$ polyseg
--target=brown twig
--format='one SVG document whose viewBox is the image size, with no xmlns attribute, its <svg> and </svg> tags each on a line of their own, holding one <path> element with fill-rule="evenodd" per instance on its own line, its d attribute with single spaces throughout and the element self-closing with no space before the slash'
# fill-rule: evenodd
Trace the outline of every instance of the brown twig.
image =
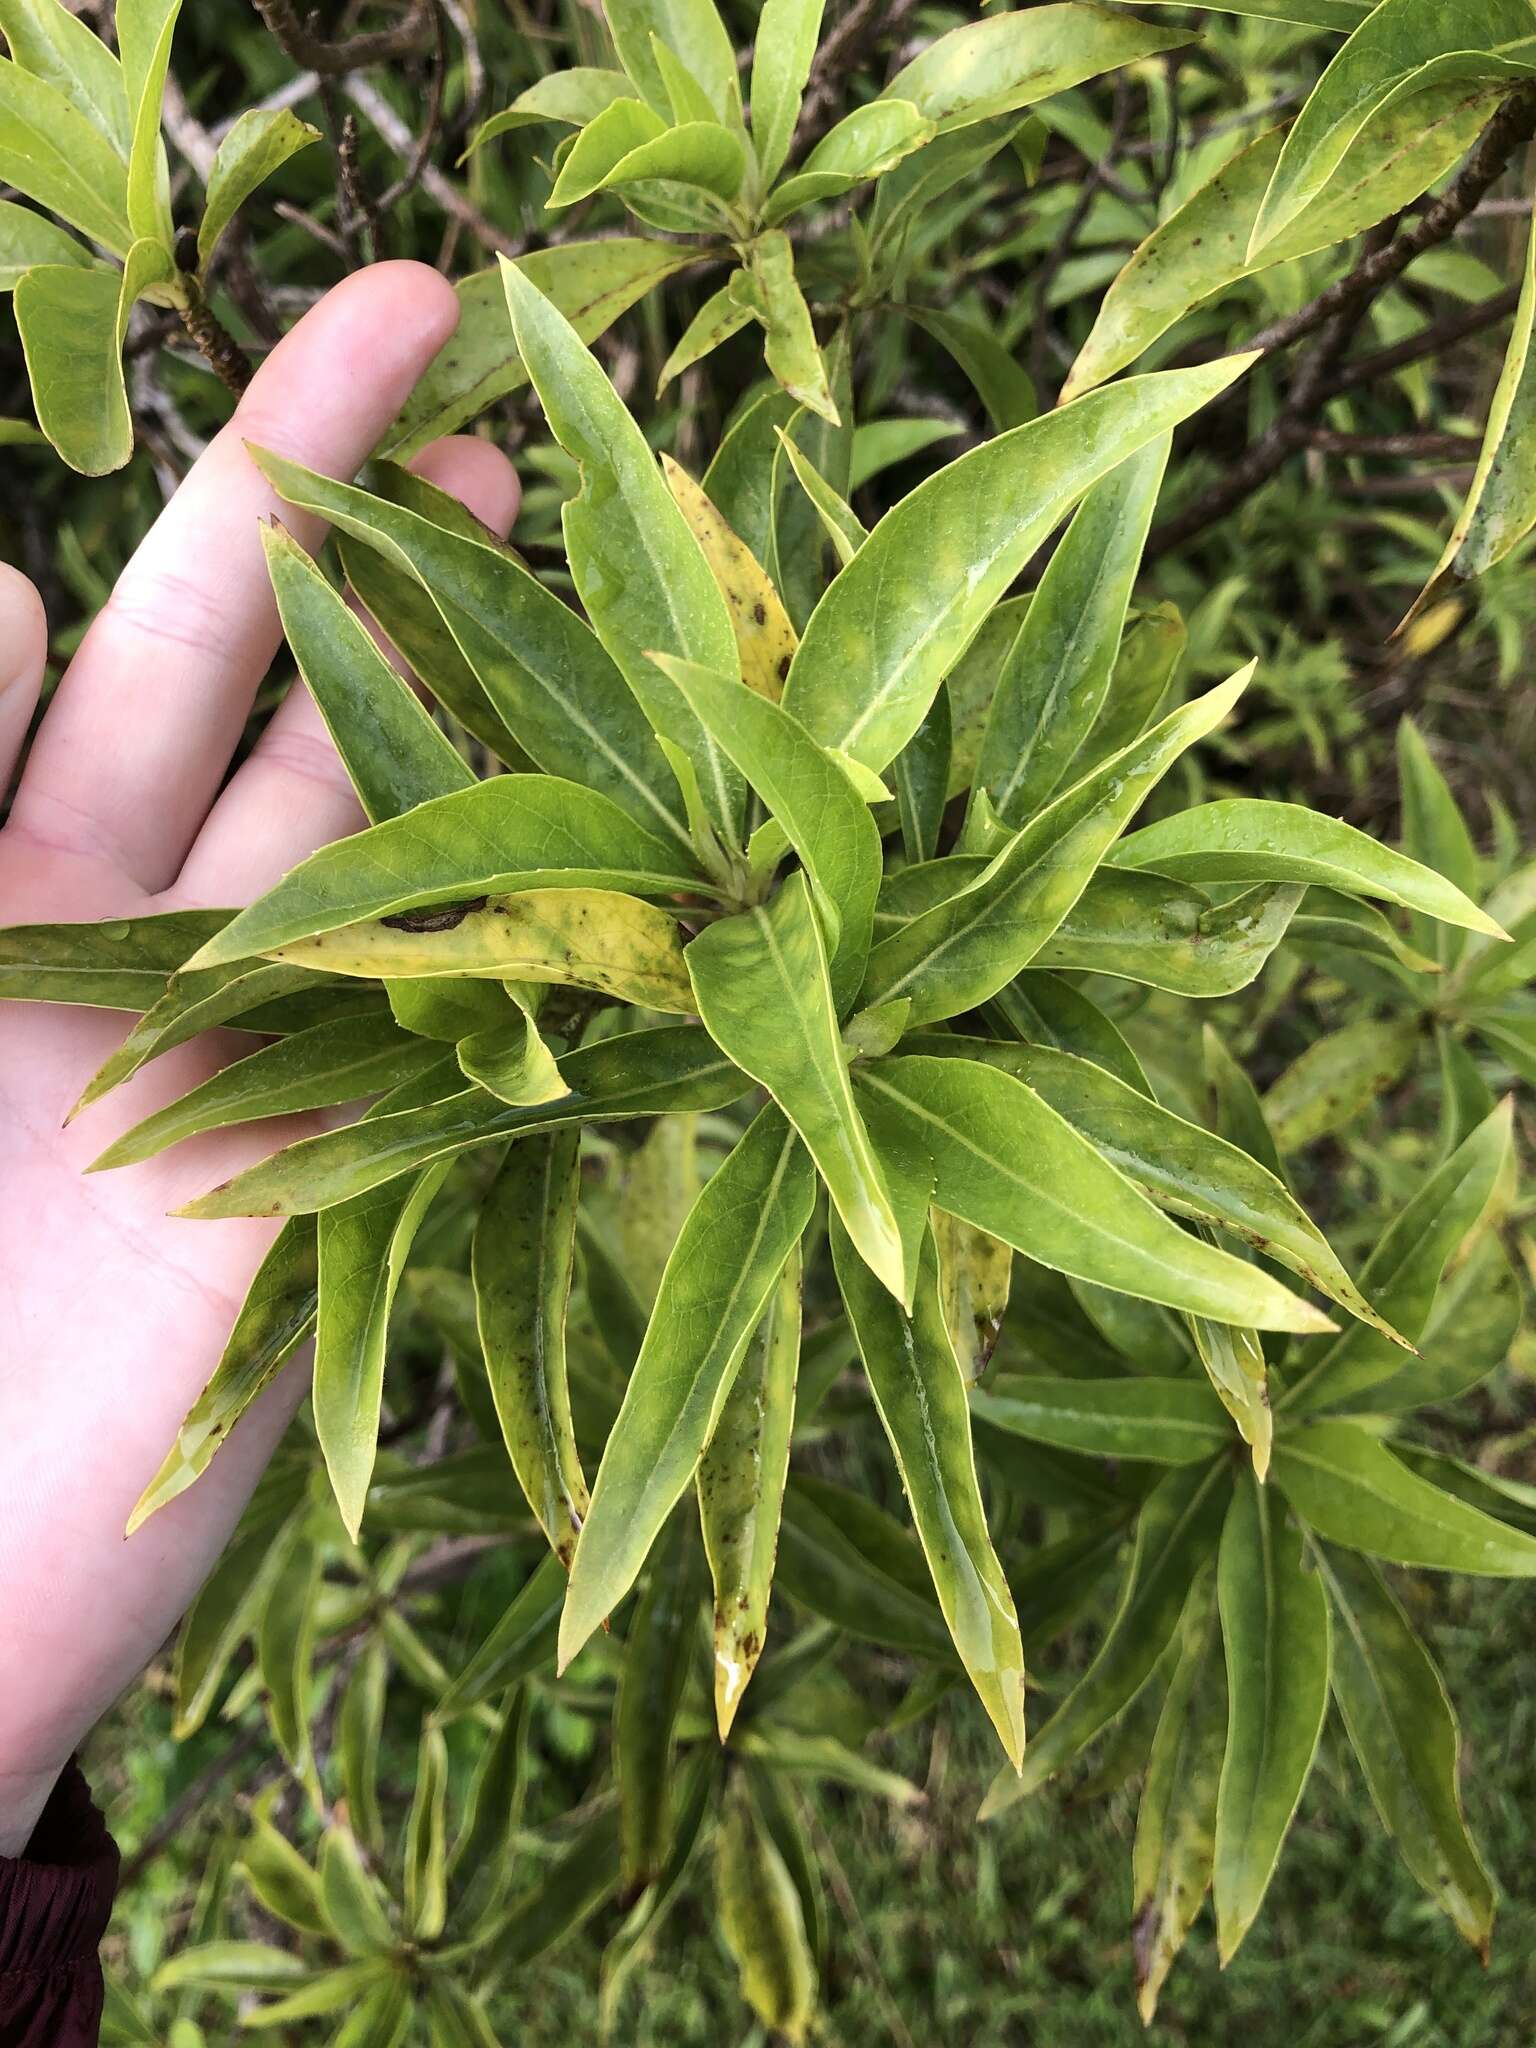
<svg viewBox="0 0 1536 2048">
<path fill-rule="evenodd" d="M 301 19 L 292 0 L 252 0 L 257 12 L 285 54 L 295 63 L 322 76 L 337 77 L 362 68 L 389 63 L 418 49 L 431 19 L 431 0 L 415 0 L 408 14 L 392 28 L 353 36 L 340 43 L 331 43 L 313 34 Z"/>
<path fill-rule="evenodd" d="M 188 279 L 189 299 L 180 310 L 182 324 L 195 345 L 228 390 L 238 398 L 246 390 L 254 373 L 250 358 L 213 312 L 195 285 Z"/>
<path fill-rule="evenodd" d="M 1412 459 L 1454 459 L 1477 455 L 1480 445 L 1476 438 L 1452 433 L 1431 431 L 1375 434 L 1338 432 L 1314 426 L 1307 433 L 1306 445 L 1317 452 L 1345 456 L 1373 456 Z"/>
<path fill-rule="evenodd" d="M 1425 357 L 1448 349 L 1507 318 L 1517 307 L 1522 287 L 1513 284 L 1472 307 L 1444 316 L 1391 346 L 1346 361 L 1328 381 L 1324 395 L 1329 398 L 1374 382 Z"/>
</svg>

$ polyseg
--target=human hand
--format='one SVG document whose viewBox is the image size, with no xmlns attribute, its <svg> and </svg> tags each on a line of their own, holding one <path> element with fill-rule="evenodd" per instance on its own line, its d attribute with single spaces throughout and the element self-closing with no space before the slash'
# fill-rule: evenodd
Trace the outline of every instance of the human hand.
<svg viewBox="0 0 1536 2048">
<path fill-rule="evenodd" d="M 65 1129 L 62 1119 L 127 1026 L 116 1012 L 0 1003 L 0 1854 L 21 1854 L 58 1774 L 85 1732 L 149 1659 L 196 1593 L 304 1391 L 305 1372 L 290 1368 L 246 1416 L 206 1476 L 125 1542 L 124 1522 L 214 1365 L 275 1224 L 178 1220 L 166 1212 L 307 1130 L 299 1117 L 198 1137 L 147 1163 L 88 1178 L 83 1170 L 115 1136 L 250 1047 L 240 1035 L 218 1031 L 164 1056 Z M 355 274 L 317 305 L 275 351 L 136 554 L 72 661 L 37 735 L 0 841 L 0 925 L 245 904 L 318 846 L 364 822 L 311 696 L 297 685 L 233 777 L 227 768 L 280 637 L 258 526 L 275 512 L 309 545 L 320 529 L 279 503 L 246 454 L 248 440 L 343 477 L 360 465 L 456 322 L 456 299 L 432 270 L 391 262 Z M 42 603 L 27 580 L 0 563 L 0 790 L 12 775 L 37 697 L 46 653 Z M 429 450 L 417 467 L 503 533 L 514 515 L 518 488 L 507 459 L 483 441 L 456 438 Z"/>
</svg>

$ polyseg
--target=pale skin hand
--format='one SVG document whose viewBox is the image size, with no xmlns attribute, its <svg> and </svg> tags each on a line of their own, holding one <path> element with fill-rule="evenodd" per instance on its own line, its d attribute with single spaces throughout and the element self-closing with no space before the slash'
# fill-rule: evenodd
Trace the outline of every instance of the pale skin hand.
<svg viewBox="0 0 1536 2048">
<path fill-rule="evenodd" d="M 65 1129 L 63 1117 L 130 1021 L 118 1013 L 0 1002 L 0 1855 L 21 1854 L 59 1772 L 85 1733 L 164 1641 L 210 1569 L 305 1388 L 302 1367 L 291 1368 L 245 1418 L 204 1477 L 125 1542 L 124 1522 L 214 1365 L 275 1225 L 175 1220 L 167 1212 L 309 1128 L 296 1117 L 191 1141 L 148 1163 L 86 1178 L 81 1170 L 118 1134 L 251 1045 L 221 1032 L 167 1055 Z M 310 547 L 322 529 L 278 503 L 244 451 L 248 439 L 340 477 L 353 474 L 455 324 L 456 300 L 433 271 L 401 263 L 375 265 L 337 288 L 282 342 L 147 538 L 81 646 L 39 730 L 0 841 L 0 925 L 244 904 L 318 846 L 363 822 L 313 700 L 296 687 L 233 777 L 228 765 L 280 634 L 260 544 L 259 521 L 277 514 Z M 0 563 L 0 786 L 11 778 L 37 698 L 46 647 L 42 605 L 29 582 Z M 505 457 L 482 441 L 440 442 L 417 466 L 503 532 L 516 511 L 517 485 Z"/>
</svg>

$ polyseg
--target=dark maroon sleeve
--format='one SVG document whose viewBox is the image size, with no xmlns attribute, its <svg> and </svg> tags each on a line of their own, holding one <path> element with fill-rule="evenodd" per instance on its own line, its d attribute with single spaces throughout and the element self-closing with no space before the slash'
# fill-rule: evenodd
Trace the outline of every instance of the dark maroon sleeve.
<svg viewBox="0 0 1536 2048">
<path fill-rule="evenodd" d="M 70 1764 L 55 1789 L 22 1858 L 0 1858 L 0 2041 L 7 2048 L 97 2048 L 102 2013 L 103 1985 L 97 1949 L 109 1919 L 118 1875 L 118 1852 L 75 1764 Z"/>
</svg>

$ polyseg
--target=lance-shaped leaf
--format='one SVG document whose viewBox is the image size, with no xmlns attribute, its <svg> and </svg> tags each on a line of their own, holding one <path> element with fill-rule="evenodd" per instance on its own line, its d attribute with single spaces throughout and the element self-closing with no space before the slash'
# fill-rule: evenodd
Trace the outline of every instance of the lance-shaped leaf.
<svg viewBox="0 0 1536 2048">
<path fill-rule="evenodd" d="M 1362 1282 L 1395 1327 L 1414 1343 L 1424 1334 L 1447 1263 L 1481 1218 L 1511 1158 L 1513 1103 L 1507 1099 L 1445 1160 L 1380 1239 L 1362 1271 Z M 1365 1329 L 1343 1332 L 1306 1371 L 1295 1376 L 1282 1405 L 1311 1413 L 1357 1397 L 1389 1377 L 1403 1363 L 1401 1356 Z"/>
<path fill-rule="evenodd" d="M 1121 641 L 1129 600 L 1166 466 L 1171 437 L 1163 433 L 1113 470 L 1090 490 L 1052 556 L 1001 671 L 983 739 L 975 787 L 985 790 L 999 819 L 1016 829 L 1034 816 L 1062 784 L 1105 703 Z"/>
<path fill-rule="evenodd" d="M 1190 1328 L 1202 1366 L 1211 1385 L 1250 1450 L 1254 1477 L 1261 1483 L 1267 1478 L 1273 1450 L 1274 1422 L 1268 1380 L 1268 1358 L 1259 1334 L 1192 1316 Z"/>
<path fill-rule="evenodd" d="M 275 1744 L 306 1790 L 318 1799 L 309 1705 L 322 1578 L 320 1549 L 302 1523 L 280 1551 L 280 1560 L 269 1584 L 255 1635 L 256 1662 L 267 1719 Z"/>
<path fill-rule="evenodd" d="M 554 1554 L 546 1553 L 480 1645 L 471 1653 L 438 1702 L 437 1715 L 445 1721 L 463 1713 L 553 1663 L 560 1610 L 567 1585 L 566 1571 Z"/>
<path fill-rule="evenodd" d="M 1196 1576 L 1217 1548 L 1231 1488 L 1225 1459 L 1170 1471 L 1147 1497 L 1139 1514 L 1134 1553 L 1121 1599 L 1092 1663 L 1027 1748 L 1022 1775 L 1000 1772 L 984 1800 L 979 1817 L 990 1820 L 1033 1791 L 1075 1756 L 1135 1698 L 1174 1637 Z"/>
<path fill-rule="evenodd" d="M 424 1039 L 411 1039 L 387 1016 L 338 1019 L 296 1032 L 226 1067 L 126 1132 L 92 1162 L 91 1172 L 141 1161 L 200 1133 L 258 1119 L 347 1103 L 384 1091 L 435 1066 L 441 1049 Z"/>
<path fill-rule="evenodd" d="M 880 836 L 868 805 L 844 770 L 786 711 L 743 687 L 685 664 L 668 662 L 668 671 L 702 722 L 768 806 L 803 863 L 809 877 L 826 942 L 834 1004 L 839 1016 L 847 1010 L 863 977 L 880 877 Z"/>
<path fill-rule="evenodd" d="M 316 1229 L 306 1217 L 285 1223 L 258 1269 L 213 1374 L 181 1424 L 175 1444 L 133 1509 L 124 1534 L 130 1536 L 159 1507 L 187 1489 L 204 1471 L 240 1417 L 274 1377 L 312 1327 L 317 1307 Z"/>
<path fill-rule="evenodd" d="M 0 9 L 0 22 L 13 59 L 23 70 L 55 88 L 110 143 L 126 164 L 132 137 L 132 118 L 121 63 L 107 44 L 59 0 L 5 0 Z"/>
<path fill-rule="evenodd" d="M 754 47 L 750 91 L 754 143 L 764 186 L 771 186 L 787 158 L 800 109 L 801 99 L 817 46 L 824 10 L 824 0 L 763 0 Z"/>
<path fill-rule="evenodd" d="M 498 269 L 492 268 L 461 280 L 455 287 L 461 315 L 453 336 L 418 383 L 389 436 L 386 452 L 400 461 L 482 413 L 494 401 L 528 383 L 528 373 L 509 328 L 505 295 Z M 670 276 L 700 260 L 696 247 L 641 237 L 616 237 L 564 243 L 518 258 L 518 268 L 560 308 L 584 342 L 596 339 L 624 312 Z"/>
<path fill-rule="evenodd" d="M 376 1453 L 390 1312 L 410 1246 L 446 1174 L 448 1161 L 440 1161 L 414 1176 L 402 1176 L 327 1210 L 319 1219 L 319 1301 L 312 1400 L 316 1429 L 344 1524 L 356 1542 L 372 1476 Z"/>
<path fill-rule="evenodd" d="M 516 338 L 553 433 L 579 467 L 582 489 L 561 508 L 570 569 L 595 632 L 613 657 L 657 732 L 692 758 L 711 816 L 734 845 L 742 821 L 743 785 L 675 689 L 646 656 L 653 649 L 696 662 L 718 674 L 735 672 L 735 641 L 728 606 L 637 425 L 564 315 L 517 268 L 503 262 L 503 279 Z"/>
<path fill-rule="evenodd" d="M 232 1656 L 258 1625 L 271 1588 L 300 1535 L 307 1512 L 305 1471 L 280 1462 L 263 1477 L 225 1552 L 190 1609 L 177 1644 L 174 1675 L 175 1733 L 181 1740 L 203 1726 Z"/>
<path fill-rule="evenodd" d="M 841 1046 L 823 935 L 804 873 L 796 873 L 780 889 L 771 904 L 716 923 L 692 943 L 686 955 L 699 1013 L 710 1035 L 737 1066 L 767 1087 L 800 1133 L 861 1256 L 897 1298 L 911 1298 L 900 1227 L 888 1178 L 859 1113 Z"/>
<path fill-rule="evenodd" d="M 1382 899 L 1497 939 L 1508 936 L 1451 881 L 1343 822 L 1295 805 L 1241 798 L 1223 800 L 1186 810 L 1127 836 L 1108 857 L 1113 866 L 1145 869 L 1198 884 L 1237 884 L 1269 881 L 1312 884 Z"/>
<path fill-rule="evenodd" d="M 507 1020 L 480 1027 L 455 1042 L 455 1054 L 462 1073 L 505 1103 L 516 1106 L 538 1105 L 557 1100 L 569 1092 L 553 1053 L 541 1035 L 533 1016 L 520 1006 L 514 1006 Z"/>
<path fill-rule="evenodd" d="M 778 1276 L 809 1221 L 816 1183 L 807 1154 L 777 1108 L 767 1107 L 699 1195 L 667 1263 L 647 1333 L 596 1478 L 589 1512 L 576 1547 L 559 1643 L 562 1669 L 632 1585 L 666 1517 L 690 1482 Z"/>
<path fill-rule="evenodd" d="M 21 62 L 0 58 L 0 178 L 115 254 L 124 255 L 134 238 L 127 219 L 127 106 L 122 99 L 124 128 L 122 152 L 80 109 L 64 85 L 77 53 L 61 51 L 52 78 L 35 74 Z M 14 17 L 8 12 L 5 25 L 8 41 L 14 30 Z M 115 88 L 121 93 L 120 73 Z"/>
<path fill-rule="evenodd" d="M 1304 1557 L 1301 1533 L 1287 1524 L 1281 1504 L 1249 1474 L 1237 1480 L 1220 1547 L 1218 1589 L 1228 1680 L 1229 1720 L 1217 1811 L 1213 1886 L 1221 1961 L 1229 1962 L 1258 1913 L 1315 1756 L 1328 1700 L 1330 1661 L 1330 1608 L 1322 1580 Z"/>
<path fill-rule="evenodd" d="M 476 897 L 532 888 L 632 889 L 641 894 L 692 892 L 704 887 L 679 848 L 661 841 L 596 792 L 550 776 L 515 775 L 482 782 L 333 843 L 294 868 L 273 890 L 230 921 L 190 964 L 200 969 L 243 960 L 364 919 L 466 903 Z"/>
<path fill-rule="evenodd" d="M 1258 254 L 1297 218 L 1305 206 L 1328 184 L 1369 117 L 1395 99 L 1448 79 L 1517 81 L 1536 72 L 1530 12 L 1521 0 L 1464 0 L 1451 12 L 1418 0 L 1384 0 L 1334 55 L 1287 135 L 1252 233 L 1249 253 Z"/>
<path fill-rule="evenodd" d="M 576 204 L 601 189 L 610 176 L 625 161 L 668 133 L 666 122 L 642 101 L 632 97 L 617 97 L 585 124 L 562 155 L 559 173 L 550 196 L 549 205 L 558 208 Z"/>
<path fill-rule="evenodd" d="M 701 1526 L 714 1590 L 713 1648 L 715 1713 L 720 1740 L 726 1739 L 763 1648 L 788 1467 L 801 1339 L 801 1260 L 798 1247 L 790 1255 L 729 1392 L 698 1468 L 697 1487 Z"/>
<path fill-rule="evenodd" d="M 135 236 L 154 240 L 168 251 L 173 238 L 169 175 L 161 133 L 161 114 L 172 39 L 182 0 L 119 0 L 116 24 L 124 84 L 131 120 L 127 189 L 127 214 Z"/>
<path fill-rule="evenodd" d="M 475 131 L 463 154 L 466 159 L 489 142 L 519 127 L 547 122 L 582 128 L 616 100 L 632 96 L 631 81 L 621 72 L 594 66 L 576 65 L 547 74 L 519 93 L 508 107 L 484 120 Z"/>
<path fill-rule="evenodd" d="M 860 1639 L 874 1641 L 930 1661 L 949 1663 L 954 1650 L 920 1551 L 906 1531 L 872 1503 L 827 1484 L 792 1475 L 785 1496 L 776 1581 L 802 1605 Z"/>
<path fill-rule="evenodd" d="M 1480 1231 L 1465 1253 L 1442 1279 L 1429 1320 L 1420 1336 L 1421 1356 L 1403 1360 L 1396 1371 L 1343 1398 L 1328 1395 L 1319 1403 L 1339 1412 L 1402 1413 L 1455 1400 L 1505 1362 L 1523 1322 L 1523 1305 L 1520 1279 L 1495 1230 Z M 1311 1406 L 1304 1394 L 1298 1406 Z"/>
<path fill-rule="evenodd" d="M 1465 1823 L 1459 1791 L 1460 1732 L 1441 1676 L 1380 1572 L 1370 1563 L 1345 1551 L 1324 1551 L 1318 1564 L 1334 1609 L 1332 1685 L 1351 1742 L 1379 1814 L 1413 1875 L 1450 1917 L 1460 1933 L 1486 1958 L 1495 1913 L 1494 1887 Z"/>
<path fill-rule="evenodd" d="M 974 1384 L 984 1372 L 996 1347 L 1009 1299 L 1014 1254 L 1012 1247 L 937 1208 L 930 1217 L 938 1255 L 941 1295 L 947 1329 L 967 1384 Z"/>
<path fill-rule="evenodd" d="M 884 97 L 912 101 L 944 133 L 1021 109 L 1112 69 L 1138 62 L 1189 41 L 1188 30 L 1156 28 L 1116 12 L 1069 2 L 999 15 L 957 28 L 928 45 L 886 87 Z"/>
<path fill-rule="evenodd" d="M 1049 1047 L 1092 1061 L 1143 1095 L 1150 1096 L 1151 1089 L 1132 1049 L 1114 1024 L 1094 1002 L 1075 987 L 1057 976 L 1031 970 L 997 995 L 984 1011 L 989 1026 L 1017 1041 Z"/>
<path fill-rule="evenodd" d="M 916 731 L 940 683 L 1029 558 L 1074 502 L 1102 476 L 1220 393 L 1247 367 L 1251 357 L 1232 357 L 1206 367 L 1132 380 L 1002 434 L 931 476 L 887 514 L 817 607 L 795 656 L 785 694 L 786 705 L 823 744 L 840 748 L 879 773 Z"/>
<path fill-rule="evenodd" d="M 1009 1373 L 971 1392 L 972 1411 L 996 1427 L 1027 1438 L 1090 1455 L 1174 1464 L 1190 1464 L 1220 1452 L 1232 1442 L 1231 1426 L 1212 1390 L 1198 1380 L 1131 1377 L 1119 1380 L 1034 1377 Z"/>
<path fill-rule="evenodd" d="M 434 1941 L 442 1932 L 447 1913 L 447 1865 L 446 1808 L 448 1757 L 442 1728 L 429 1720 L 423 1726 L 418 1754 L 415 1788 L 403 1843 L 405 1920 L 412 1934 L 425 1941 Z"/>
<path fill-rule="evenodd" d="M 158 913 L 136 918 L 110 918 L 92 922 L 24 925 L 0 928 L 0 1000 L 48 1001 L 144 1012 L 166 994 L 166 983 L 188 958 L 217 933 L 234 913 L 220 909 Z"/>
<path fill-rule="evenodd" d="M 1461 157 L 1487 119 L 1497 87 L 1463 81 L 1431 87 L 1386 107 L 1367 123 L 1325 190 L 1250 262 L 1249 241 L 1283 144 L 1285 131 L 1278 127 L 1258 137 L 1188 198 L 1140 244 L 1102 299 L 1092 329 L 1072 368 L 1062 395 L 1071 399 L 1126 367 L 1188 311 L 1247 276 L 1350 238 L 1412 202 Z"/>
<path fill-rule="evenodd" d="M 865 1003 L 911 997 L 913 1025 L 973 1009 L 1013 979 L 1054 933 L 1142 801 L 1182 752 L 1223 720 L 1252 675 L 1252 664 L 1227 682 L 1171 714 L 1144 737 L 1102 763 L 1014 834 L 969 887 L 919 916 L 873 948 L 862 996 Z"/>
<path fill-rule="evenodd" d="M 1349 1275 L 1323 1235 L 1274 1174 L 1238 1146 L 1178 1116 L 1088 1058 L 1041 1046 L 956 1039 L 914 1038 L 911 1050 L 917 1056 L 939 1056 L 946 1043 L 959 1058 L 980 1059 L 1024 1082 L 1159 1204 L 1194 1221 L 1217 1225 L 1279 1261 L 1391 1340 L 1394 1334 Z"/>
<path fill-rule="evenodd" d="M 587 1508 L 588 1495 L 572 1423 L 566 1356 L 566 1312 L 572 1278 L 579 1183 L 579 1128 L 569 1128 L 514 1143 L 478 1213 L 473 1242 L 472 1265 L 478 1323 L 486 1370 L 507 1450 L 519 1483 L 556 1555 L 568 1566 Z"/>
<path fill-rule="evenodd" d="M 1283 1155 L 1345 1128 L 1410 1072 L 1420 1042 L 1416 1018 L 1384 1020 L 1361 1018 L 1313 1041 L 1267 1090 L 1263 1104 L 1266 1120 Z"/>
<path fill-rule="evenodd" d="M 1153 1301 L 1253 1327 L 1309 1330 L 1332 1327 L 1326 1318 L 1261 1271 L 1183 1231 L 1159 1211 L 1122 1172 L 1034 1090 L 999 1068 L 972 1059 L 918 1057 L 885 1059 L 859 1071 L 861 1097 L 893 1117 L 912 1145 L 932 1162 L 934 1202 L 1056 1270 Z"/>
<path fill-rule="evenodd" d="M 911 1315 L 878 1284 L 840 1229 L 833 1227 L 833 1254 L 839 1285 L 951 1636 L 1009 1760 L 1017 1769 L 1024 1754 L 1023 1652 L 1013 1600 L 987 1530 L 972 1446 L 965 1382 L 948 1335 L 939 1290 L 937 1256 L 930 1231 L 924 1236 Z"/>
<path fill-rule="evenodd" d="M 1319 1420 L 1284 1430 L 1276 1437 L 1274 1479 L 1304 1522 L 1325 1540 L 1389 1561 L 1422 1568 L 1505 1577 L 1536 1577 L 1536 1539 L 1471 1506 L 1414 1473 L 1367 1429 L 1352 1422 Z"/>
<path fill-rule="evenodd" d="M 812 2017 L 816 1986 L 816 1965 L 807 1935 L 801 1898 L 781 1852 L 755 1808 L 748 1778 L 740 1773 L 729 1788 L 724 1821 L 718 1837 L 716 1871 L 721 1930 L 740 1973 L 742 1995 L 765 2027 L 796 2048 L 804 2041 Z"/>
<path fill-rule="evenodd" d="M 749 324 L 755 315 L 736 298 L 729 280 L 700 307 L 664 363 L 657 379 L 657 397 L 661 396 L 671 382 Z"/>
<path fill-rule="evenodd" d="M 802 448 L 782 429 L 777 429 L 779 447 L 793 475 L 818 515 L 841 565 L 845 568 L 868 537 L 867 530 L 844 498 L 816 469 Z"/>
<path fill-rule="evenodd" d="M 883 174 L 934 137 L 937 126 L 908 101 L 884 98 L 854 109 L 819 139 L 796 174 L 783 182 L 771 195 L 763 218 L 773 226 L 808 203 L 842 196 L 859 184 Z"/>
<path fill-rule="evenodd" d="M 374 822 L 396 816 L 423 801 L 473 786 L 474 771 L 435 724 L 407 682 L 383 656 L 364 625 L 301 547 L 280 527 L 268 526 L 261 532 L 267 564 L 289 648 L 320 709 L 368 817 Z"/>
<path fill-rule="evenodd" d="M 1132 1938 L 1138 2012 L 1145 2026 L 1154 2019 L 1159 1993 L 1210 1886 L 1213 1865 L 1219 1781 L 1226 1741 L 1226 1704 L 1218 1659 L 1214 1599 L 1196 1592 L 1185 1611 L 1178 1658 L 1153 1738 L 1138 1813 L 1132 1868 L 1133 1896 Z"/>
<path fill-rule="evenodd" d="M 688 834 L 680 798 L 652 730 L 618 668 L 587 625 L 482 529 L 450 527 L 450 502 L 421 497 L 421 482 L 391 465 L 378 465 L 379 481 L 402 502 L 339 483 L 265 451 L 255 451 L 259 466 L 289 502 L 321 515 L 397 572 L 385 582 L 400 586 L 400 571 L 425 595 L 494 720 L 546 771 L 599 791 L 651 831 L 688 846 Z M 441 663 L 424 665 L 429 686 L 441 679 Z M 444 697 L 449 709 L 462 717 L 461 704 Z M 368 602 L 372 584 L 366 576 L 361 593 Z M 386 606 L 386 631 L 395 612 Z"/>
<path fill-rule="evenodd" d="M 539 888 L 528 892 L 487 896 L 466 906 L 347 925 L 270 950 L 273 957 L 295 966 L 365 978 L 474 977 L 590 988 L 642 1007 L 691 1014 L 694 1006 L 677 925 L 666 913 L 632 896 L 604 889 Z"/>
<path fill-rule="evenodd" d="M 735 53 L 713 0 L 605 0 L 603 12 L 624 69 L 658 113 L 670 114 L 672 101 L 656 53 L 656 41 L 662 41 L 703 91 L 719 118 L 739 118 L 740 110 Z"/>
<path fill-rule="evenodd" d="M 1253 981 L 1291 925 L 1305 892 L 1301 884 L 1262 883 L 1217 906 L 1192 886 L 1142 871 L 1104 867 L 1093 875 L 1084 893 L 1034 959 L 1039 966 L 1119 976 L 1178 994 L 1205 999 L 1236 993 Z"/>
<path fill-rule="evenodd" d="M 248 197 L 289 158 L 319 139 L 321 132 L 286 109 L 252 108 L 241 114 L 222 138 L 209 171 L 202 219 L 198 228 L 198 260 L 205 268 L 231 220 Z"/>
<path fill-rule="evenodd" d="M 647 1578 L 631 1617 L 614 1708 L 613 1753 L 620 1801 L 620 1848 L 625 1887 L 633 1892 L 657 1879 L 665 1865 L 671 1845 L 673 1752 L 678 1714 L 695 1659 L 700 1589 L 696 1538 L 687 1506 L 678 1509 L 657 1543 Z"/>
<path fill-rule="evenodd" d="M 810 313 L 796 278 L 792 248 L 787 234 L 780 229 L 771 229 L 752 240 L 748 264 L 733 279 L 732 289 L 764 327 L 764 358 L 771 373 L 790 396 L 836 427 L 840 422 L 826 363 L 818 346 Z"/>
<path fill-rule="evenodd" d="M 223 1184 L 179 1213 L 200 1216 L 307 1213 L 350 1198 L 400 1174 L 462 1150 L 564 1124 L 693 1109 L 720 1109 L 747 1092 L 748 1080 L 699 1028 L 665 1027 L 592 1044 L 562 1056 L 558 1064 L 569 1092 L 555 1101 L 523 1106 L 506 1105 L 476 1086 L 423 1106 L 397 1111 L 299 1142 Z"/>
<path fill-rule="evenodd" d="M 1479 576 L 1510 553 L 1536 522 L 1536 352 L 1531 345 L 1536 324 L 1536 235 L 1528 238 L 1522 290 L 1498 385 L 1495 390 L 1471 487 L 1431 578 L 1408 614 L 1405 625 L 1421 614 L 1445 589 Z"/>
<path fill-rule="evenodd" d="M 772 581 L 745 543 L 735 534 L 700 487 L 679 464 L 663 454 L 663 466 L 668 486 L 702 549 L 729 608 L 736 640 L 739 677 L 750 689 L 777 704 L 798 639 Z M 678 665 L 672 657 L 659 656 L 658 664 L 676 681 Z"/>
</svg>

